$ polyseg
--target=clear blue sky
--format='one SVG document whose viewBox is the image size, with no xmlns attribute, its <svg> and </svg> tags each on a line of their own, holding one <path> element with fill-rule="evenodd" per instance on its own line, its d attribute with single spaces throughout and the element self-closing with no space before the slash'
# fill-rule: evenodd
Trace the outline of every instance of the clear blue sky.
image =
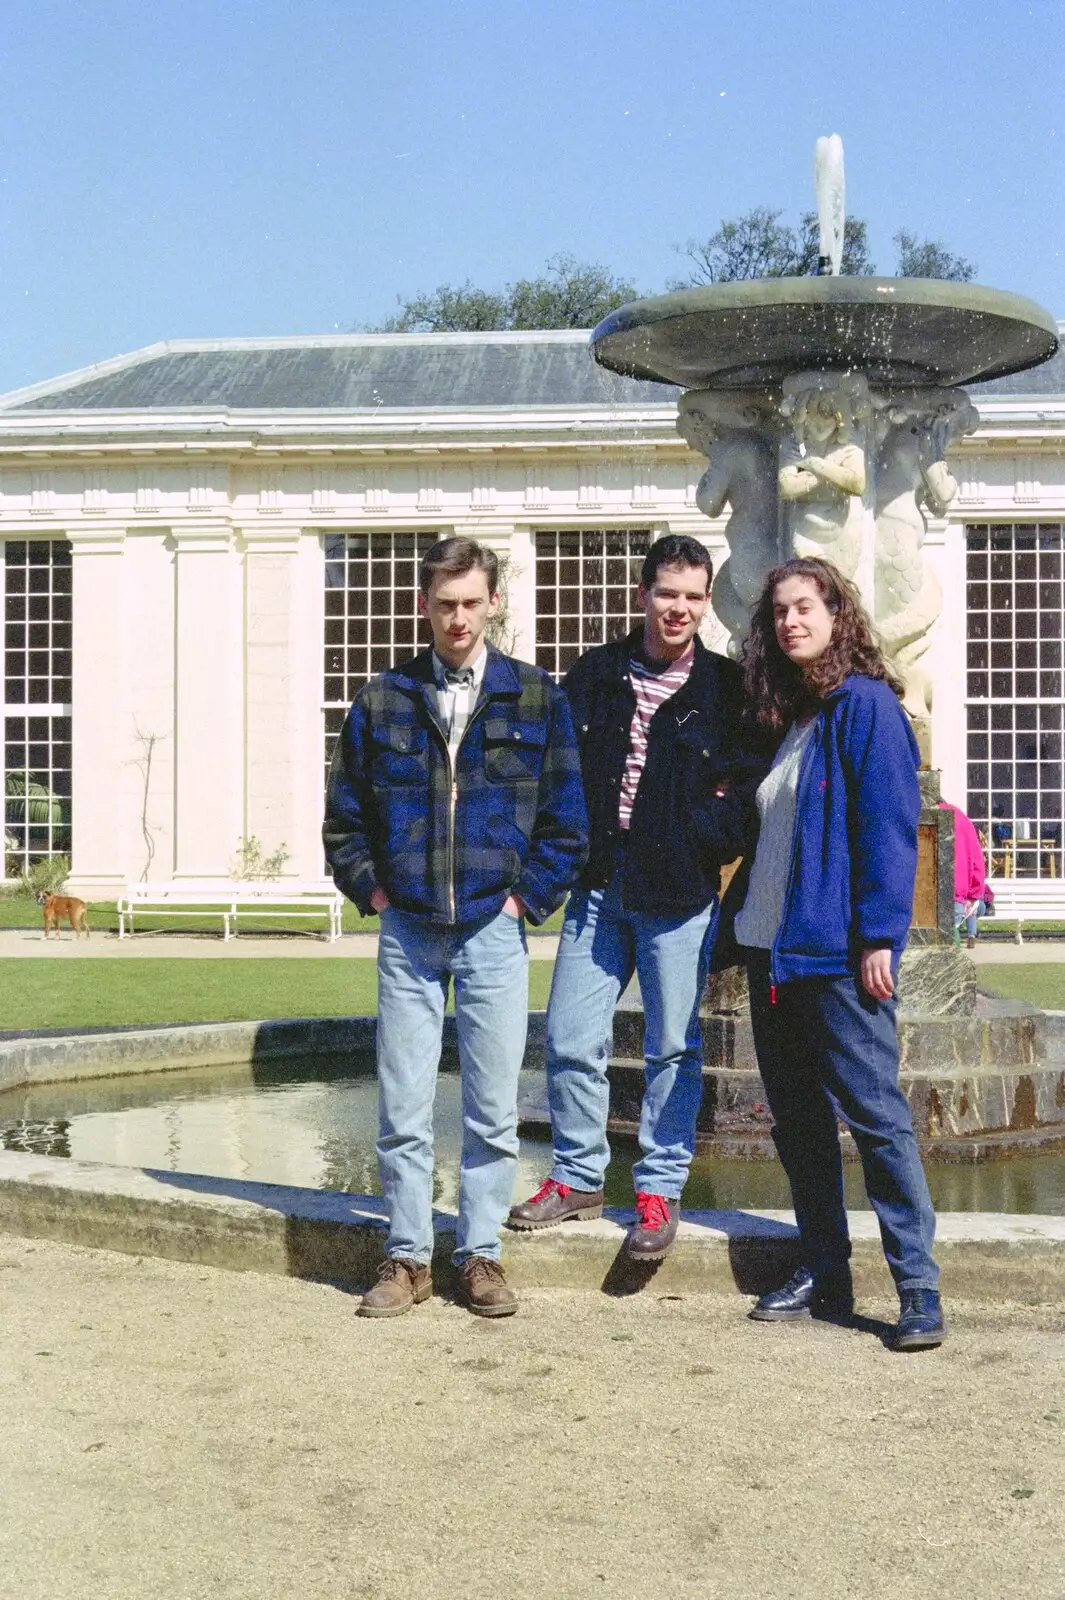
<svg viewBox="0 0 1065 1600">
<path fill-rule="evenodd" d="M 869 222 L 875 260 L 889 271 L 898 227 L 935 237 L 977 262 L 979 281 L 1029 294 L 1065 319 L 1065 4 L 1058 0 L 935 0 L 862 6 L 850 0 L 699 0 L 264 0 L 0 0 L 0 392 L 168 337 L 324 333 L 381 320 L 401 295 L 468 278 L 487 287 L 536 271 L 558 250 L 600 261 L 654 293 L 680 268 L 671 246 L 759 203 L 796 215 L 812 205 L 812 148 L 819 133 L 839 132 L 845 141 L 848 209 Z"/>
</svg>

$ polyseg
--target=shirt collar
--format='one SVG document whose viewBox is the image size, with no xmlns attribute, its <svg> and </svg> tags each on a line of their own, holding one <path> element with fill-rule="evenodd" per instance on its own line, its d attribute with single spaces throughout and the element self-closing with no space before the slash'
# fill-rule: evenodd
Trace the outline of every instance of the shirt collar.
<svg viewBox="0 0 1065 1600">
<path fill-rule="evenodd" d="M 482 648 L 480 655 L 471 663 L 465 663 L 473 671 L 473 687 L 479 691 L 484 676 L 488 655 L 487 648 Z M 433 676 L 438 688 L 442 689 L 447 687 L 445 673 L 450 670 L 438 655 L 434 648 L 432 652 L 432 664 Z"/>
<path fill-rule="evenodd" d="M 652 661 L 646 656 L 641 643 L 639 648 L 634 651 L 632 657 L 644 670 L 656 677 L 661 677 L 672 671 L 683 669 L 687 672 L 694 663 L 695 653 L 695 643 L 694 638 L 685 652 L 681 657 L 668 662 Z"/>
</svg>

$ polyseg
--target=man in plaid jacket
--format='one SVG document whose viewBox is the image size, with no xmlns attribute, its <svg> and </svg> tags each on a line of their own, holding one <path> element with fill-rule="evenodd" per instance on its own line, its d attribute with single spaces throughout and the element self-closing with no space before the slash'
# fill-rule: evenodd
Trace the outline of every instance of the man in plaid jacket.
<svg viewBox="0 0 1065 1600">
<path fill-rule="evenodd" d="M 517 1079 L 525 1048 L 528 993 L 525 917 L 537 925 L 561 904 L 587 857 L 587 830 L 578 752 L 568 701 L 545 673 L 485 645 L 485 627 L 499 606 L 497 558 L 472 540 L 453 538 L 435 544 L 421 563 L 419 608 L 432 627 L 433 647 L 366 684 L 345 719 L 330 774 L 323 838 L 334 881 L 362 912 L 380 912 L 378 1048 L 380 1127 L 377 1151 L 391 1229 L 378 1283 L 359 1304 L 362 1316 L 397 1316 L 432 1295 L 432 1108 L 449 980 L 454 983 L 461 1080 L 463 1137 L 455 1259 L 468 1308 L 485 1317 L 512 1314 L 518 1305 L 500 1267 L 499 1229 L 512 1195 L 517 1155 Z"/>
</svg>

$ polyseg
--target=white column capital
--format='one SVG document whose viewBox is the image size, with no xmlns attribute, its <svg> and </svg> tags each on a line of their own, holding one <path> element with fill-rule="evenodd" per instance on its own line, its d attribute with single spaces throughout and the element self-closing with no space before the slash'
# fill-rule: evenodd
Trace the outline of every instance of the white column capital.
<svg viewBox="0 0 1065 1600">
<path fill-rule="evenodd" d="M 501 547 L 505 548 L 510 544 L 517 525 L 513 519 L 504 520 L 493 518 L 479 517 L 474 520 L 458 521 L 451 527 L 439 529 L 439 537 L 442 539 L 454 536 L 471 539 L 479 543 L 488 545 L 494 548 Z"/>
<path fill-rule="evenodd" d="M 74 557 L 93 555 L 116 555 L 122 553 L 128 531 L 125 526 L 99 526 L 75 525 L 63 531 L 63 535 L 71 544 Z"/>
<path fill-rule="evenodd" d="M 169 536 L 177 552 L 228 553 L 234 549 L 234 530 L 227 518 L 205 518 L 168 525 Z"/>
<path fill-rule="evenodd" d="M 246 526 L 235 530 L 239 549 L 247 554 L 264 553 L 296 554 L 305 534 L 318 531 L 301 526 L 271 524 Z"/>
</svg>

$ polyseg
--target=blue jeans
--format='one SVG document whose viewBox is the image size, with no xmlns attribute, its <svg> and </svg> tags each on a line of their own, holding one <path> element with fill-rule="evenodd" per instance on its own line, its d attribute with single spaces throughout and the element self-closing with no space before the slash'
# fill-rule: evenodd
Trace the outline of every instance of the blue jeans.
<svg viewBox="0 0 1065 1600">
<path fill-rule="evenodd" d="M 635 971 L 638 976 L 645 1014 L 645 1085 L 638 1136 L 643 1156 L 633 1170 L 635 1189 L 679 1200 L 694 1149 L 695 1127 L 702 1091 L 702 1047 L 699 1012 L 717 915 L 717 901 L 688 918 L 651 916 L 623 908 L 618 870 L 606 889 L 573 892 L 566 913 L 555 967 L 547 1019 L 547 1077 L 554 1146 L 553 1179 L 589 1192 L 602 1188 L 610 1153 L 606 1132 L 609 1096 L 607 1074 L 615 1007 Z"/>
<path fill-rule="evenodd" d="M 516 1089 L 526 1042 L 528 995 L 528 954 L 523 922 L 503 912 L 484 923 L 442 929 L 390 907 L 381 915 L 378 962 L 379 990 L 377 1065 L 379 1084 L 378 1167 L 390 1219 L 387 1254 L 429 1263 L 433 1250 L 433 1107 L 449 978 L 454 980 L 463 1128 L 455 1263 L 476 1255 L 499 1259 L 499 1229 L 512 1199 L 518 1151 Z"/>
<path fill-rule="evenodd" d="M 898 1288 L 938 1288 L 939 1271 L 932 1257 L 935 1217 L 912 1125 L 909 1106 L 900 1088 L 895 999 L 883 1003 L 869 996 L 856 977 L 796 980 L 776 987 L 776 1004 L 770 1004 L 768 951 L 747 952 L 751 1011 L 758 1062 L 774 1122 L 773 1137 L 791 1188 L 805 1265 L 817 1277 L 846 1270 L 850 1254 L 838 1121 L 848 1125 L 859 1151 L 868 1198 L 877 1217 L 887 1263 Z"/>
<path fill-rule="evenodd" d="M 954 900 L 954 921 L 956 934 L 960 933 L 961 925 L 965 924 L 967 936 L 975 939 L 977 935 L 977 919 L 986 913 L 986 905 L 983 899 L 979 899 L 976 903 L 972 912 L 966 917 L 965 910 L 965 902 Z"/>
</svg>

